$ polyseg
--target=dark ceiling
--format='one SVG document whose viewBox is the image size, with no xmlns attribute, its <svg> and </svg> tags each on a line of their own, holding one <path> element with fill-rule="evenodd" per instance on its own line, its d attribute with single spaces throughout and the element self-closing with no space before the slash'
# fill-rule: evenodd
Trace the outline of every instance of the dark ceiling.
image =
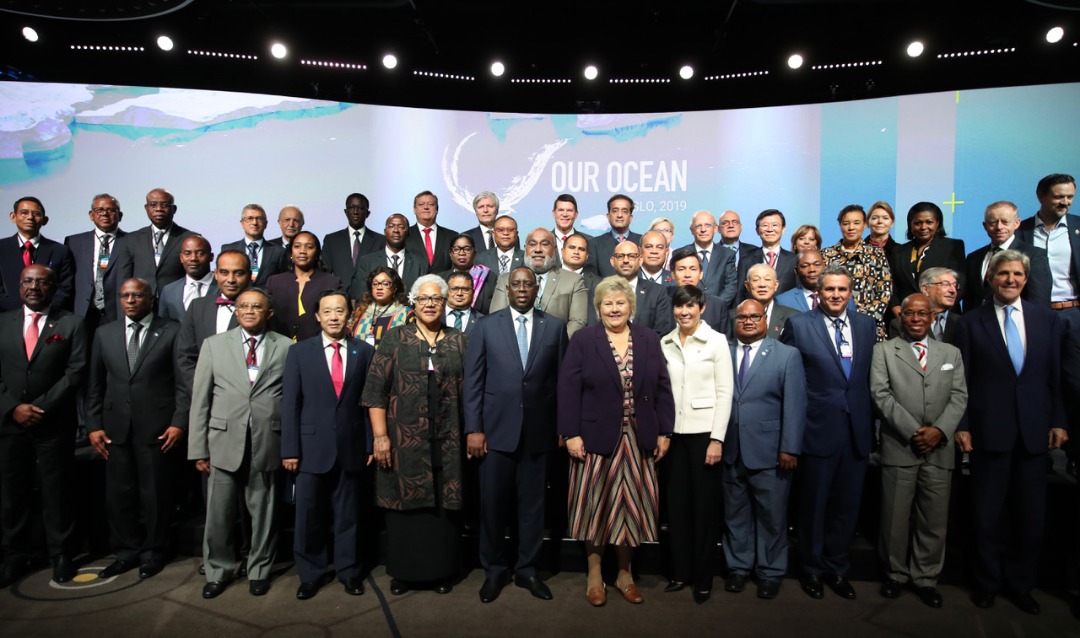
<svg viewBox="0 0 1080 638">
<path fill-rule="evenodd" d="M 0 0 L 0 23 L 6 50 L 1 71 L 8 79 L 224 89 L 371 103 L 474 110 L 572 113 L 694 110 L 842 100 L 931 91 L 1080 80 L 1080 0 L 662 0 L 550 0 L 538 3 L 474 0 L 271 1 L 267 0 Z M 257 61 L 188 54 L 188 50 L 256 55 Z M 313 66 L 301 60 L 363 64 L 367 70 Z M 286 60 L 272 59 L 268 46 L 278 39 L 290 48 Z M 904 49 L 915 38 L 926 43 L 926 52 L 915 60 Z M 1055 24 L 1065 28 L 1065 39 L 1048 45 L 1045 32 Z M 167 33 L 177 45 L 169 54 L 157 49 L 155 39 Z M 145 47 L 142 52 L 76 49 L 72 46 Z M 787 56 L 797 51 L 807 63 L 796 72 L 786 67 Z M 399 66 L 390 72 L 379 62 L 386 51 L 397 54 Z M 581 70 L 590 62 L 601 69 L 598 80 L 586 81 Z M 495 79 L 487 69 L 495 59 L 506 64 L 506 75 Z M 27 24 L 39 32 L 39 42 L 29 43 L 18 32 Z M 696 68 L 692 80 L 680 80 L 677 70 L 686 63 Z M 1003 50 L 1010 52 L 938 58 L 938 54 Z M 472 80 L 415 75 L 415 71 L 465 76 Z M 862 62 L 881 63 L 820 70 L 811 67 Z M 560 83 L 522 83 L 522 79 L 561 79 Z M 648 79 L 660 82 L 615 84 L 615 80 Z M 758 75 L 717 79 L 711 76 L 766 72 Z"/>
</svg>

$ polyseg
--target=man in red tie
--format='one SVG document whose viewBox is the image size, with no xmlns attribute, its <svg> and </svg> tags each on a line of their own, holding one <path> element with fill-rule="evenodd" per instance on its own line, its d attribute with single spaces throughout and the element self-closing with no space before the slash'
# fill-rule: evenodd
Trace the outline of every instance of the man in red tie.
<svg viewBox="0 0 1080 638">
<path fill-rule="evenodd" d="M 423 191 L 415 196 L 413 208 L 417 223 L 411 227 L 406 241 L 406 249 L 421 259 L 428 265 L 426 273 L 437 273 L 449 270 L 453 267 L 449 254 L 450 244 L 458 232 L 436 224 L 439 209 L 437 197 L 431 191 Z"/>
<path fill-rule="evenodd" d="M 42 203 L 37 197 L 22 197 L 14 203 L 10 218 L 17 228 L 17 234 L 10 239 L 0 241 L 0 277 L 2 281 L 0 288 L 0 311 L 12 310 L 20 307 L 23 303 L 19 295 L 19 282 L 22 269 L 32 264 L 40 264 L 52 270 L 58 282 L 51 304 L 71 310 L 74 292 L 74 260 L 68 247 L 61 243 L 44 237 L 39 232 L 49 221 Z"/>
<path fill-rule="evenodd" d="M 295 474 L 295 536 L 293 554 L 301 582 L 296 594 L 299 600 L 311 599 L 330 579 L 328 541 L 333 538 L 333 562 L 337 577 L 348 594 L 358 596 L 364 592 L 358 543 L 358 506 L 362 471 L 371 448 L 366 412 L 359 404 L 368 366 L 374 354 L 373 346 L 347 335 L 346 324 L 349 314 L 349 300 L 342 291 L 329 290 L 321 293 L 316 317 L 322 329 L 320 335 L 298 342 L 288 353 L 283 384 L 281 453 L 283 468 Z M 319 503 L 328 496 L 333 514 L 332 528 L 327 524 L 325 507 Z"/>
<path fill-rule="evenodd" d="M 750 246 L 738 263 L 738 279 L 741 284 L 746 281 L 750 268 L 758 264 L 765 264 L 771 266 L 775 272 L 779 286 L 777 293 L 783 293 L 796 287 L 798 283 L 795 272 L 798 259 L 794 253 L 783 248 L 781 244 L 786 225 L 786 219 L 781 211 L 774 209 L 767 209 L 758 214 L 756 221 L 756 231 L 762 242 L 761 248 Z M 746 290 L 740 290 L 739 300 L 750 298 Z"/>
<path fill-rule="evenodd" d="M 71 558 L 74 524 L 69 496 L 73 455 L 74 429 L 77 423 L 75 395 L 84 378 L 87 357 L 85 329 L 81 318 L 57 306 L 55 299 L 57 284 L 55 274 L 45 266 L 34 264 L 21 270 L 17 287 L 23 306 L 0 315 L 0 450 L 0 529 L 5 562 L 0 574 L 0 587 L 6 587 L 20 578 L 28 569 L 35 546 L 32 520 L 35 484 L 39 484 L 42 519 L 49 554 L 52 558 L 54 582 L 64 583 L 75 576 L 75 568 Z"/>
</svg>

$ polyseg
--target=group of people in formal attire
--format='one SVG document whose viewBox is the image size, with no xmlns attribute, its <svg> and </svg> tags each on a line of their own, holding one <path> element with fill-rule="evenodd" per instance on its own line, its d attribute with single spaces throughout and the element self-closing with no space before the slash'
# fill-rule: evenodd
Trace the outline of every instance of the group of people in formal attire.
<svg viewBox="0 0 1080 638">
<path fill-rule="evenodd" d="M 348 595 L 363 595 L 365 570 L 360 529 L 373 523 L 371 502 L 385 523 L 385 560 L 394 596 L 419 588 L 448 594 L 461 577 L 463 528 L 475 525 L 484 577 L 479 599 L 490 604 L 511 581 L 542 600 L 553 595 L 538 573 L 545 530 L 584 542 L 587 602 L 604 606 L 609 584 L 628 603 L 643 603 L 632 564 L 633 548 L 667 537 L 669 594 L 688 589 L 698 604 L 710 599 L 721 546 L 727 592 L 740 593 L 753 581 L 759 598 L 776 599 L 788 570 L 788 511 L 795 513 L 799 586 L 808 596 L 855 598 L 849 556 L 871 452 L 879 449 L 882 469 L 879 541 L 883 597 L 896 598 L 908 587 L 931 608 L 944 604 L 936 585 L 944 560 L 953 469 L 962 453 L 971 460 L 975 564 L 973 602 L 987 608 L 1003 593 L 1026 611 L 1038 614 L 1035 567 L 1044 518 L 1048 451 L 1066 444 L 1080 375 L 1080 219 L 1067 214 L 1076 188 L 1072 177 L 1055 173 L 1038 182 L 1039 212 L 1022 222 L 1016 204 L 994 201 L 984 212 L 989 245 L 966 256 L 963 242 L 945 236 L 942 210 L 928 201 L 910 207 L 906 243 L 892 241 L 893 209 L 887 202 L 843 207 L 838 216 L 841 241 L 823 249 L 818 228 L 801 226 L 784 249 L 785 214 L 769 208 L 755 218 L 760 247 L 744 242 L 739 214 L 698 211 L 690 221 L 691 243 L 675 250 L 673 222 L 657 218 L 642 236 L 631 231 L 634 200 L 619 193 L 607 202 L 610 230 L 593 238 L 577 230 L 575 197 L 561 194 L 553 204 L 554 229 L 536 228 L 520 241 L 516 222 L 489 191 L 473 198 L 478 226 L 461 234 L 437 224 L 438 198 L 427 190 L 414 197 L 415 224 L 399 213 L 387 216 L 383 235 L 367 227 L 369 200 L 357 192 L 345 198 L 347 227 L 320 239 L 304 229 L 304 214 L 292 205 L 279 212 L 280 239 L 266 240 L 267 212 L 255 203 L 241 210 L 242 239 L 214 252 L 205 237 L 177 225 L 175 197 L 159 187 L 146 195 L 147 227 L 124 234 L 119 201 L 106 193 L 92 198 L 92 230 L 57 242 L 44 238 L 45 206 L 33 196 L 17 200 L 10 216 L 19 233 L 0 248 L 1 320 L 12 325 L 0 334 L 0 523 L 4 587 L 26 574 L 35 550 L 31 501 L 36 479 L 54 581 L 74 577 L 76 542 L 69 492 L 77 425 L 105 463 L 109 536 L 116 558 L 99 576 L 157 575 L 170 557 L 170 515 L 178 484 L 196 473 L 203 478 L 205 598 L 215 598 L 242 576 L 256 597 L 269 591 L 284 503 L 295 507 L 293 554 L 303 601 L 337 578 Z M 617 572 L 607 579 L 601 562 L 612 545 Z M 998 532 L 1006 511 L 1014 533 L 1006 544 Z"/>
</svg>

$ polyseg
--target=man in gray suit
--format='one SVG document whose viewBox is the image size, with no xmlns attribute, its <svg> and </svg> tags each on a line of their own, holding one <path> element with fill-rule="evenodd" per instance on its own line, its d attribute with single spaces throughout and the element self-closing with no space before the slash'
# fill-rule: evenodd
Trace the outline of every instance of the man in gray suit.
<svg viewBox="0 0 1080 638">
<path fill-rule="evenodd" d="M 942 606 L 942 597 L 936 589 L 937 578 L 943 566 L 952 470 L 955 462 L 953 435 L 966 408 L 968 396 L 961 353 L 955 346 L 928 338 L 934 315 L 929 298 L 917 293 L 908 296 L 901 305 L 901 336 L 876 345 L 872 356 L 870 382 L 873 401 L 883 417 L 881 429 L 882 495 L 879 553 L 887 575 L 879 593 L 885 598 L 898 598 L 905 583 L 911 582 L 923 604 L 936 608 Z"/>
<path fill-rule="evenodd" d="M 741 592 L 751 571 L 757 576 L 757 596 L 764 599 L 775 598 L 787 569 L 787 509 L 791 480 L 801 448 L 807 402 L 805 375 L 800 355 L 795 348 L 780 343 L 770 336 L 764 307 L 756 300 L 748 300 L 737 306 L 735 324 L 736 343 L 731 344 L 736 378 L 731 416 L 723 452 L 723 486 L 726 532 L 723 547 L 729 571 L 724 590 L 735 593 Z"/>
<path fill-rule="evenodd" d="M 203 553 L 207 582 L 202 591 L 203 598 L 215 598 L 224 591 L 232 577 L 235 552 L 230 542 L 231 531 L 236 522 L 236 496 L 242 492 L 252 521 L 251 548 L 247 562 L 250 594 L 262 596 L 269 590 L 269 578 L 276 551 L 274 470 L 280 466 L 280 409 L 284 368 L 289 339 L 266 328 L 273 313 L 270 298 L 263 290 L 253 289 L 241 293 L 236 301 L 237 328 L 206 338 L 201 348 L 195 373 L 190 409 L 188 459 L 195 461 L 196 469 L 210 476 Z"/>
<path fill-rule="evenodd" d="M 555 239 L 551 232 L 541 227 L 528 234 L 525 246 L 526 265 L 537 277 L 539 290 L 536 301 L 536 307 L 566 323 L 568 339 L 577 329 L 586 326 L 588 295 L 582 276 L 562 269 L 555 254 Z M 508 298 L 506 293 L 509 275 L 500 275 L 489 310 L 491 314 L 509 306 Z"/>
</svg>

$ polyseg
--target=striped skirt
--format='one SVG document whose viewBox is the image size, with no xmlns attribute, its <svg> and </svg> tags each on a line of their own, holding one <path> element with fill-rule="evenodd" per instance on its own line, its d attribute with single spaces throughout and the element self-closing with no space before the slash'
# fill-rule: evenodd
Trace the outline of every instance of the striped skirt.
<svg viewBox="0 0 1080 638">
<path fill-rule="evenodd" d="M 569 503 L 570 537 L 597 545 L 611 544 L 635 547 L 644 542 L 656 542 L 659 504 L 657 478 L 653 457 L 644 454 L 637 443 L 635 433 L 628 420 L 624 420 L 620 437 L 613 454 L 609 456 L 587 453 L 584 462 L 571 459 Z"/>
</svg>

